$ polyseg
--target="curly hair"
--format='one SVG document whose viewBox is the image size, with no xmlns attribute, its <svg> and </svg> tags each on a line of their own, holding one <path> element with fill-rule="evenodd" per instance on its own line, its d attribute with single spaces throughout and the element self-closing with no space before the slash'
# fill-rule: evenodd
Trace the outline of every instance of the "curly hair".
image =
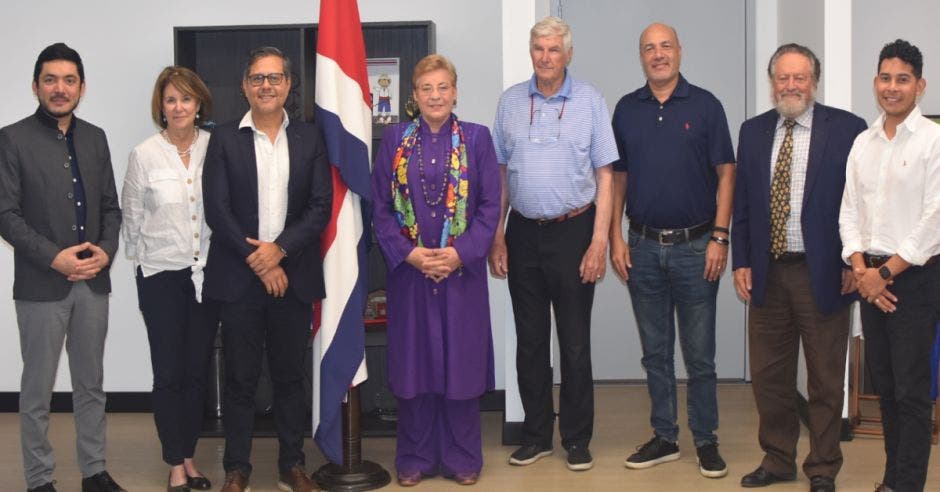
<svg viewBox="0 0 940 492">
<path fill-rule="evenodd" d="M 923 57 L 919 48 L 905 40 L 898 39 L 885 45 L 880 53 L 876 72 L 880 70 L 881 64 L 885 59 L 897 58 L 906 63 L 911 65 L 914 76 L 918 79 L 922 78 L 923 62 Z"/>
</svg>

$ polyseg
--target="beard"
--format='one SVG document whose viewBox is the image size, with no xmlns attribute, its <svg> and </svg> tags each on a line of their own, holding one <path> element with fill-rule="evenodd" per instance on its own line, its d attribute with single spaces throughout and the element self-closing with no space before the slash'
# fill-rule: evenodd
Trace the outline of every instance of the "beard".
<svg viewBox="0 0 940 492">
<path fill-rule="evenodd" d="M 59 109 L 54 109 L 50 106 L 49 101 L 40 98 L 39 102 L 41 107 L 44 112 L 56 118 L 60 118 L 71 115 L 77 107 L 78 103 L 77 101 L 73 101 L 68 105 L 64 107 L 60 107 Z"/>
<path fill-rule="evenodd" d="M 785 118 L 793 119 L 803 114 L 814 99 L 814 95 L 802 92 L 790 93 L 800 96 L 796 99 L 789 97 L 785 97 L 778 95 L 774 95 L 776 111 Z"/>
</svg>

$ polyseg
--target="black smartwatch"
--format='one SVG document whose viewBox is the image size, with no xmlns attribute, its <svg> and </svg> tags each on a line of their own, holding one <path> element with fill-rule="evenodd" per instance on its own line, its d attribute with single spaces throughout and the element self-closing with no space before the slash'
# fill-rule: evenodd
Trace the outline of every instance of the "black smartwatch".
<svg viewBox="0 0 940 492">
<path fill-rule="evenodd" d="M 889 280 L 891 278 L 892 274 L 891 270 L 885 265 L 882 265 L 878 270 L 880 277 L 885 280 Z"/>
</svg>

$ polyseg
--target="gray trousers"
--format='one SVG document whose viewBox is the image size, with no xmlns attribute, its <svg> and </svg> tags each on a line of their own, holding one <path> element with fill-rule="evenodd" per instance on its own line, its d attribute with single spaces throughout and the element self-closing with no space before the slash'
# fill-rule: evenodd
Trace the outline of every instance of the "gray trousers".
<svg viewBox="0 0 940 492">
<path fill-rule="evenodd" d="M 52 480 L 55 463 L 54 455 L 48 436 L 50 403 L 63 344 L 67 351 L 73 391 L 73 409 L 76 429 L 78 466 L 84 478 L 105 470 L 105 394 L 103 390 L 103 354 L 108 322 L 109 296 L 92 292 L 84 282 L 76 282 L 67 297 L 60 301 L 40 302 L 15 300 L 23 364 L 19 404 L 21 439 L 26 483 L 28 488 L 34 488 Z"/>
</svg>

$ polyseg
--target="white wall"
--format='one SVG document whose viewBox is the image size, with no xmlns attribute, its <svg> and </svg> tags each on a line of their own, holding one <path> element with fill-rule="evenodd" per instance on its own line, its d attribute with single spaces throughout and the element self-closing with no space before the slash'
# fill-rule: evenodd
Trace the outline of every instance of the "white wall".
<svg viewBox="0 0 940 492">
<path fill-rule="evenodd" d="M 33 67 L 37 54 L 52 42 L 63 41 L 79 51 L 85 64 L 87 91 L 78 111 L 79 116 L 103 128 L 108 136 L 119 190 L 123 179 L 127 156 L 132 147 L 155 131 L 149 117 L 149 101 L 155 77 L 161 68 L 173 62 L 173 26 L 194 26 L 269 24 L 300 24 L 317 22 L 319 2 L 315 0 L 283 0 L 271 5 L 245 0 L 226 0 L 135 2 L 88 0 L 82 2 L 52 0 L 40 2 L 5 3 L 0 21 L 0 44 L 6 47 L 4 78 L 0 76 L 0 92 L 4 98 L 0 108 L 0 126 L 8 125 L 34 112 L 37 104 L 30 88 Z M 460 75 L 460 115 L 463 119 L 492 125 L 496 101 L 502 89 L 500 62 L 500 0 L 476 0 L 471 2 L 412 0 L 359 0 L 360 11 L 363 22 L 429 20 L 436 22 L 437 51 L 453 59 Z M 105 356 L 105 389 L 109 391 L 149 391 L 151 384 L 149 351 L 143 323 L 138 310 L 131 266 L 120 251 L 113 268 L 110 327 Z M 12 298 L 13 257 L 11 248 L 3 242 L 0 253 L 0 391 L 18 391 L 21 366 L 17 328 Z M 63 354 L 56 391 L 70 391 L 66 360 Z M 497 374 L 502 375 L 501 358 L 497 355 Z"/>
<path fill-rule="evenodd" d="M 940 3 L 933 0 L 907 0 L 900 9 L 885 8 L 885 3 L 872 0 L 853 0 L 852 34 L 853 52 L 852 76 L 854 87 L 852 97 L 853 111 L 870 123 L 880 114 L 873 93 L 873 81 L 877 68 L 878 55 L 884 45 L 898 38 L 904 39 L 919 47 L 924 57 L 923 77 L 928 81 L 926 92 L 919 103 L 924 114 L 940 114 L 940 76 L 931 81 L 931 74 L 940 73 L 940 39 L 937 30 L 937 21 L 940 17 Z"/>
</svg>

